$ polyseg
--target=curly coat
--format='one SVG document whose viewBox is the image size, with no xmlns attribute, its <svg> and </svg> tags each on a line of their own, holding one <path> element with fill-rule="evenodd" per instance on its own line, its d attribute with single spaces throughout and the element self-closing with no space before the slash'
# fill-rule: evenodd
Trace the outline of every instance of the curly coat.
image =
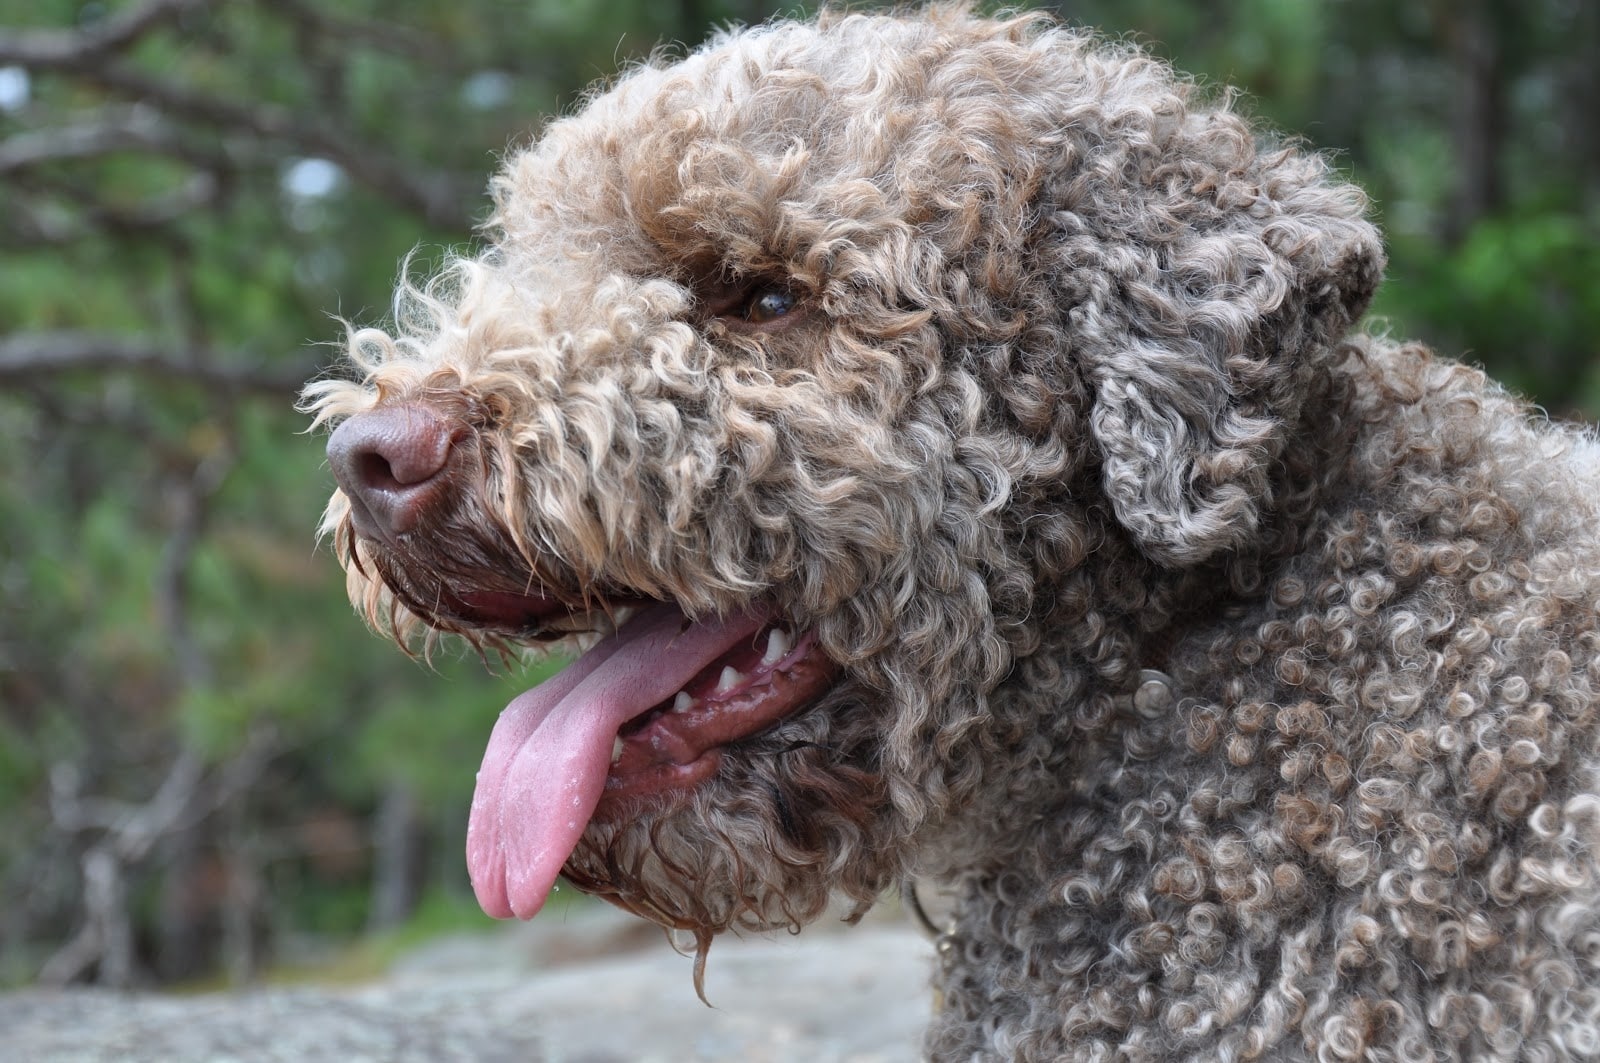
<svg viewBox="0 0 1600 1063">
<path fill-rule="evenodd" d="M 327 510 L 358 607 L 404 643 L 452 630 L 483 644 L 545 641 L 448 604 L 467 586 L 507 597 L 538 589 L 602 635 L 618 597 L 674 601 L 688 618 L 725 617 L 758 604 L 810 635 L 839 671 L 814 704 L 724 748 L 711 778 L 592 821 L 565 865 L 574 882 L 701 940 L 727 928 L 799 927 L 841 894 L 861 911 L 904 875 L 945 881 L 960 899 L 935 977 L 942 1002 L 925 1044 L 936 1060 L 1560 1060 L 1600 1055 L 1600 929 L 1596 720 L 1600 680 L 1600 447 L 1588 433 L 1548 423 L 1472 369 L 1354 330 L 1384 266 L 1363 197 L 1314 153 L 1265 141 L 1246 120 L 1148 55 L 1026 15 L 991 21 L 958 6 L 899 16 L 836 14 L 722 35 L 686 58 L 636 68 L 509 159 L 493 185 L 492 244 L 424 287 L 402 286 L 394 332 L 354 331 L 349 355 L 361 379 L 312 384 L 307 400 L 321 422 L 400 407 L 448 424 L 450 491 L 393 542 L 353 527 L 348 484 Z M 1145 668 L 1170 675 L 1171 704 L 1129 699 Z M 776 290 L 776 321 L 749 308 Z"/>
</svg>

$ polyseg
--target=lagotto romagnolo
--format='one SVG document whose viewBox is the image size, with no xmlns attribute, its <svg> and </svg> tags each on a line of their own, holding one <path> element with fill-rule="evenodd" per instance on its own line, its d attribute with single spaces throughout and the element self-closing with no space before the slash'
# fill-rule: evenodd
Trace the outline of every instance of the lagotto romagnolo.
<svg viewBox="0 0 1600 1063">
<path fill-rule="evenodd" d="M 359 611 L 408 647 L 453 631 L 480 645 L 581 650 L 565 672 L 512 701 L 488 740 L 469 825 L 467 861 L 480 902 L 494 916 L 534 916 L 558 876 L 701 942 L 728 928 L 800 926 L 838 897 L 862 910 L 908 875 L 952 890 L 957 908 L 933 975 L 940 1001 L 924 1047 L 934 1060 L 1566 1060 L 1600 1054 L 1600 882 L 1597 877 L 1600 651 L 1600 447 L 1588 432 L 1552 424 L 1474 370 L 1358 326 L 1384 261 L 1363 197 L 1314 152 L 1276 141 L 1146 53 L 1028 15 L 993 20 L 943 5 L 914 15 L 844 14 L 724 34 L 684 58 L 635 67 L 505 162 L 484 249 L 399 292 L 393 326 L 351 332 L 347 375 L 307 389 L 340 486 L 325 516 Z"/>
</svg>

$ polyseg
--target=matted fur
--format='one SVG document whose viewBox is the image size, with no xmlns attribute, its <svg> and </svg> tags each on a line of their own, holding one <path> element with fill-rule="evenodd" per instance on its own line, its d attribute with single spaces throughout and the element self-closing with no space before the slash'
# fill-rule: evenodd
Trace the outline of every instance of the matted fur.
<svg viewBox="0 0 1600 1063">
<path fill-rule="evenodd" d="M 1263 141 L 1245 120 L 1150 57 L 1028 15 L 995 21 L 941 6 L 916 16 L 833 15 L 723 35 L 683 60 L 637 67 L 509 160 L 495 180 L 490 246 L 398 296 L 395 329 L 351 335 L 356 380 L 313 384 L 307 401 L 324 423 L 388 402 L 424 403 L 467 428 L 476 473 L 407 553 L 381 552 L 352 535 L 341 495 L 326 514 L 361 611 L 403 641 L 467 626 L 432 611 L 456 583 L 584 603 L 622 593 L 676 599 L 691 616 L 727 613 L 759 600 L 814 633 L 843 673 L 822 703 L 735 747 L 705 788 L 590 831 L 567 867 L 574 880 L 658 921 L 697 933 L 807 923 L 838 893 L 864 906 L 905 873 L 946 881 L 961 899 L 942 956 L 927 1054 L 940 1060 L 1558 1060 L 1600 1055 L 1600 887 L 1596 875 L 1596 692 L 1600 685 L 1600 448 L 1583 432 L 1548 424 L 1475 371 L 1352 329 L 1380 278 L 1383 258 L 1362 197 L 1314 153 Z M 704 286 L 746 277 L 792 285 L 809 311 L 784 329 L 741 330 L 706 313 Z M 1127 696 L 1150 666 L 1173 677 L 1175 706 L 1140 714 Z"/>
</svg>

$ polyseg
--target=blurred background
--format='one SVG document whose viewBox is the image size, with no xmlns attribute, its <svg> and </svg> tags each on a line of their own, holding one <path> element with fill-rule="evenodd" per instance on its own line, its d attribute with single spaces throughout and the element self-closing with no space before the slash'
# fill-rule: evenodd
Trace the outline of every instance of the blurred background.
<svg viewBox="0 0 1600 1063">
<path fill-rule="evenodd" d="M 345 601 L 336 564 L 312 533 L 331 484 L 321 447 L 292 408 L 298 384 L 334 363 L 339 314 L 367 324 L 383 318 L 400 258 L 419 245 L 418 270 L 472 241 L 495 160 L 594 82 L 663 41 L 697 44 L 713 26 L 804 10 L 736 0 L 449 0 L 0 0 L 0 983 L 208 986 L 382 965 L 384 954 L 437 931 L 488 924 L 471 899 L 461 854 L 472 781 L 493 718 L 529 676 L 497 677 L 472 655 L 416 665 L 362 628 Z M 1394 330 L 1481 364 L 1562 418 L 1600 415 L 1600 5 L 1590 0 L 1082 0 L 1054 5 L 1066 18 L 1140 41 L 1212 85 L 1236 84 L 1265 121 L 1327 149 L 1373 197 L 1391 246 L 1390 279 L 1375 308 Z"/>
</svg>

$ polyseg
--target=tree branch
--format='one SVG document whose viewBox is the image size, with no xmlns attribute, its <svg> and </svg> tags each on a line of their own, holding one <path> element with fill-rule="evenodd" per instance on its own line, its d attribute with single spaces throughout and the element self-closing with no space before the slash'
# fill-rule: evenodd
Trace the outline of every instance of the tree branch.
<svg viewBox="0 0 1600 1063">
<path fill-rule="evenodd" d="M 435 63 L 458 58 L 450 47 L 441 51 L 438 41 L 425 34 L 391 21 L 383 20 L 366 20 L 332 14 L 324 9 L 325 5 L 304 0 L 276 0 L 290 18 L 306 25 L 319 36 L 336 41 L 350 41 L 370 46 L 387 53 Z"/>
<path fill-rule="evenodd" d="M 231 392 L 282 393 L 294 391 L 317 372 L 317 366 L 309 359 L 271 368 L 237 364 L 243 358 L 224 361 L 209 350 L 176 351 L 153 342 L 130 337 L 71 331 L 23 333 L 0 339 L 0 380 L 79 371 L 126 370 L 185 380 Z"/>
<path fill-rule="evenodd" d="M 37 68 L 72 68 L 102 60 L 107 56 L 126 49 L 153 28 L 180 17 L 187 12 L 212 6 L 218 0 L 148 0 L 143 4 L 80 30 L 23 30 L 0 34 L 0 64 L 11 64 Z"/>
<path fill-rule="evenodd" d="M 234 462 L 234 442 L 230 437 L 227 442 L 196 462 L 189 476 L 176 478 L 169 492 L 173 512 L 171 532 L 162 551 L 154 581 L 153 596 L 156 612 L 166 630 L 175 668 L 183 685 L 191 689 L 209 685 L 213 679 L 211 660 L 195 637 L 189 614 L 189 570 L 194 551 L 201 539 L 210 513 L 209 503 L 224 481 Z"/>
<path fill-rule="evenodd" d="M 205 170 L 216 171 L 229 167 L 228 161 L 219 155 L 201 152 L 183 139 L 178 129 L 144 106 L 106 110 L 82 122 L 20 133 L 0 142 L 0 177 L 55 162 L 89 159 L 124 152 L 143 152 L 175 157 Z"/>
<path fill-rule="evenodd" d="M 37 197 L 34 202 L 18 197 L 20 201 L 10 204 L 9 216 L 0 217 L 0 236 L 11 250 L 43 246 L 56 247 L 103 235 L 107 232 L 132 233 L 161 229 L 177 222 L 193 212 L 212 205 L 220 198 L 223 182 L 211 173 L 196 172 L 179 187 L 138 203 L 114 207 L 97 203 L 81 204 L 74 212 L 39 209 L 46 197 Z"/>
<path fill-rule="evenodd" d="M 403 207 L 419 212 L 430 224 L 451 229 L 467 229 L 473 225 L 472 213 L 465 205 L 472 198 L 465 181 L 453 175 L 423 169 L 420 165 L 399 159 L 345 131 L 275 104 L 252 105 L 198 93 L 122 67 L 104 67 L 84 72 L 86 77 L 102 86 L 172 114 L 233 131 L 243 130 L 259 138 L 287 143 L 305 154 L 323 157 L 338 164 L 354 178 Z"/>
<path fill-rule="evenodd" d="M 108 59 L 150 30 L 189 11 L 211 6 L 217 0 L 151 0 L 145 5 L 83 31 L 31 30 L 0 34 L 0 63 L 67 71 L 142 104 L 146 111 L 129 111 L 137 120 L 93 122 L 65 129 L 18 135 L 0 145 L 0 175 L 49 161 L 97 156 L 125 150 L 153 151 L 178 156 L 210 170 L 226 164 L 219 158 L 200 158 L 171 128 L 148 112 L 149 107 L 171 116 L 288 145 L 305 154 L 328 158 L 341 166 L 355 180 L 441 228 L 460 230 L 473 226 L 472 203 L 479 190 L 462 178 L 398 158 L 319 118 L 272 104 L 249 104 L 195 92 Z"/>
<path fill-rule="evenodd" d="M 102 984 L 125 989 L 134 979 L 133 932 L 126 885 L 129 870 L 143 862 L 158 842 L 224 808 L 258 779 L 277 742 L 270 726 L 253 727 L 241 749 L 213 775 L 210 787 L 206 786 L 204 763 L 196 751 L 185 746 L 177 753 L 160 788 L 143 804 L 87 799 L 81 796 L 81 777 L 76 767 L 66 762 L 57 763 L 50 772 L 52 817 L 58 829 L 73 833 L 97 829 L 105 832 L 85 849 L 80 861 L 83 877 L 83 921 L 76 935 L 46 962 L 38 977 L 42 984 L 59 987 L 80 979 L 98 963 L 97 980 Z"/>
</svg>

